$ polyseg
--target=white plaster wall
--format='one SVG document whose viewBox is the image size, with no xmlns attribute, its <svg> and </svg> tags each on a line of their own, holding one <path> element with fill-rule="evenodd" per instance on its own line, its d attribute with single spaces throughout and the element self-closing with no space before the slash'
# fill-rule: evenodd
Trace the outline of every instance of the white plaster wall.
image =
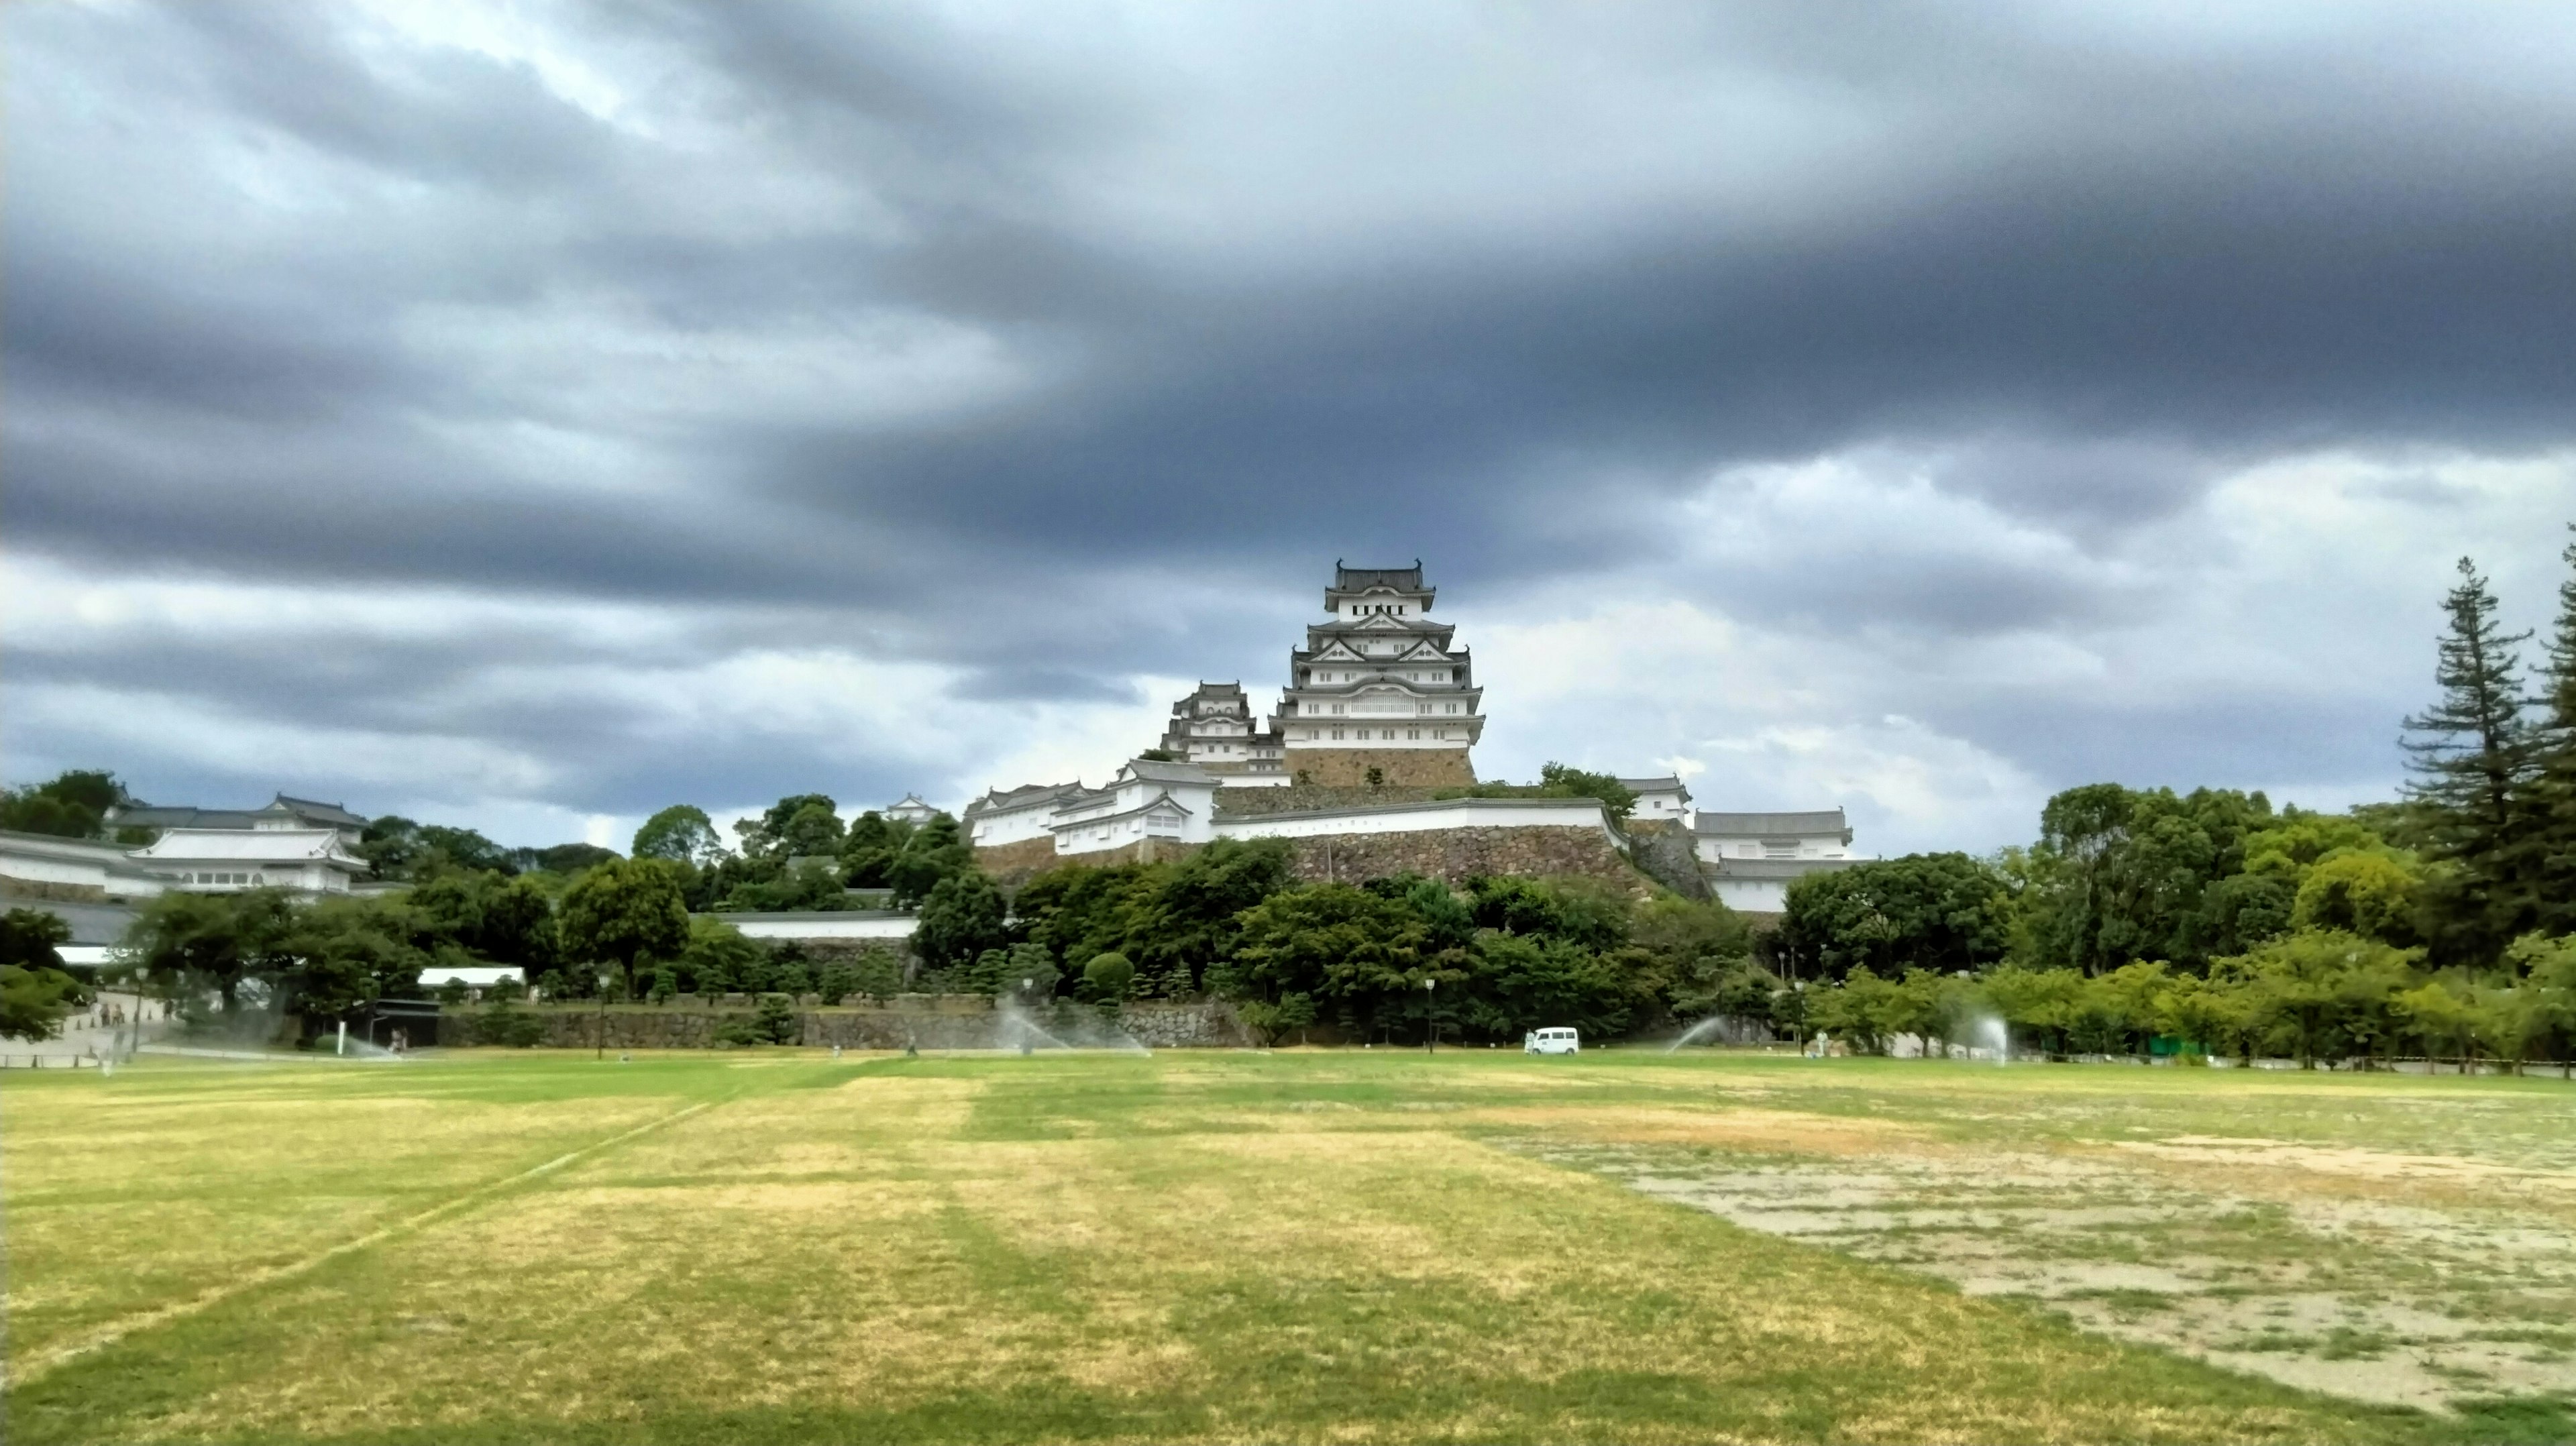
<svg viewBox="0 0 2576 1446">
<path fill-rule="evenodd" d="M 853 915 L 848 917 L 824 916 L 795 920 L 743 915 L 716 915 L 747 937 L 786 939 L 909 939 L 917 925 L 912 916 Z"/>
<path fill-rule="evenodd" d="M 1428 803 L 1412 807 L 1273 816 L 1224 821 L 1215 825 L 1215 836 L 1243 839 L 1267 837 L 1299 838 L 1333 835 L 1398 833 L 1467 828 L 1565 827 L 1595 830 L 1616 841 L 1599 806 L 1587 799 L 1554 803 L 1535 801 L 1478 801 L 1471 807 L 1464 800 Z"/>
<path fill-rule="evenodd" d="M 0 845 L 0 875 L 28 882 L 71 885 L 86 885 L 105 888 L 110 881 L 105 862 L 91 863 L 74 859 L 55 858 Z"/>
<path fill-rule="evenodd" d="M 1778 913 L 1784 911 L 1788 882 L 1778 880 L 1754 880 L 1720 877 L 1712 881 L 1714 892 L 1729 908 L 1741 911 Z"/>
<path fill-rule="evenodd" d="M 979 815 L 973 824 L 972 843 L 979 846 L 992 847 L 1049 835 L 1048 823 L 1055 817 L 1056 804 L 1048 803 L 1031 807 L 997 811 Z"/>
</svg>

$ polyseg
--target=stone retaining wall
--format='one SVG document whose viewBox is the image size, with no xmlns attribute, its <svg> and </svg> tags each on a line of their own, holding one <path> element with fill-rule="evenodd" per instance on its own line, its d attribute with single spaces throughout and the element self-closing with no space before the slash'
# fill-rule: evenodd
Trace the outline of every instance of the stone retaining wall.
<svg viewBox="0 0 2576 1446">
<path fill-rule="evenodd" d="M 1301 881 L 1336 880 L 1347 884 L 1410 873 L 1455 884 L 1476 876 L 1584 876 L 1600 878 L 1648 894 L 1649 883 L 1596 828 L 1511 827 L 1442 829 L 1397 833 L 1331 835 L 1293 840 L 1292 870 Z"/>
<path fill-rule="evenodd" d="M 1282 766 L 1298 782 L 1330 788 L 1366 788 L 1369 768 L 1379 769 L 1382 783 L 1394 787 L 1444 787 L 1473 785 L 1475 779 L 1467 748 L 1369 748 L 1286 745 Z"/>
<path fill-rule="evenodd" d="M 802 1044 L 867 1050 L 1000 1048 L 1008 1046 L 990 1000 L 979 995 L 915 996 L 896 1006 L 877 1008 L 801 1008 L 796 1012 Z M 1033 1015 L 1037 1026 L 1074 1044 L 1114 1045 L 1122 1034 L 1150 1048 L 1241 1047 L 1253 1042 L 1230 1005 L 1219 1001 L 1180 1002 L 1140 1001 L 1125 1005 L 1113 1015 L 1072 1001 L 1059 1001 Z M 540 1047 L 636 1049 L 711 1048 L 715 1031 L 725 1019 L 749 1017 L 753 1004 L 744 1001 L 721 1008 L 685 1005 L 641 1009 L 616 1007 L 603 1014 L 572 1007 L 533 1010 L 544 1030 Z M 441 1014 L 438 1043 L 457 1047 L 475 1042 L 475 1010 L 457 1009 Z"/>
</svg>

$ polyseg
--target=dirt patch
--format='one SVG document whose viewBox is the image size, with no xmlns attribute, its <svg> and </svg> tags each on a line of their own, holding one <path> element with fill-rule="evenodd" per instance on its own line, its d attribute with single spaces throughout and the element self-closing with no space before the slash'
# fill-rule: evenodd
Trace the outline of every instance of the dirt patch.
<svg viewBox="0 0 2576 1446">
<path fill-rule="evenodd" d="M 1461 1116 L 1459 1123 L 1539 1130 L 1548 1138 L 1615 1144 L 1708 1146 L 1766 1153 L 1855 1155 L 1901 1146 L 1935 1149 L 1928 1130 L 1888 1120 L 1757 1109 L 1698 1110 L 1599 1106 L 1530 1106 L 1481 1109 Z"/>
<path fill-rule="evenodd" d="M 2113 1148 L 2172 1159 L 2294 1169 L 2375 1179 L 2495 1180 L 2548 1180 L 2576 1184 L 2576 1173 L 2516 1167 L 2460 1157 L 2405 1154 L 2354 1148 L 2327 1148 L 2266 1139 L 2178 1135 L 2161 1141 L 2113 1141 Z"/>
<path fill-rule="evenodd" d="M 1798 1151 L 1812 1157 L 1733 1162 L 1679 1146 L 1725 1143 L 1710 1130 L 1672 1141 L 1660 1120 L 1623 1134 L 1582 1130 L 1595 1142 L 1569 1143 L 1554 1131 L 1522 1147 L 1747 1227 L 1948 1280 L 1968 1294 L 2025 1298 L 2101 1335 L 2154 1345 L 2350 1400 L 2438 1409 L 2459 1396 L 2576 1392 L 2576 1366 L 2562 1322 L 2576 1318 L 2576 1233 L 2497 1185 L 2543 1173 L 2492 1167 L 2441 1178 L 2487 1181 L 2487 1197 L 2445 1209 L 2335 1194 L 2351 1180 L 2404 1178 L 2436 1158 L 2217 1137 L 2173 1137 L 2148 1150 L 2047 1153 L 1917 1146 L 1890 1136 Z M 2162 1163 L 2185 1156 L 2270 1165 L 2261 1195 L 2223 1189 L 2238 1171 L 2176 1173 Z"/>
</svg>

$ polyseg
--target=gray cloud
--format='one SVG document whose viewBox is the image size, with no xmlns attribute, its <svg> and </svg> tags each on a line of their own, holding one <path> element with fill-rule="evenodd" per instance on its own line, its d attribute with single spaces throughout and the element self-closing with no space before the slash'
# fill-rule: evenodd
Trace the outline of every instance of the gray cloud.
<svg viewBox="0 0 2576 1446">
<path fill-rule="evenodd" d="M 1273 666 L 1324 558 L 1428 555 L 1453 596 L 1498 601 L 1588 579 L 1689 597 L 1754 625 L 1856 638 L 2079 634 L 2173 604 L 2207 559 L 2155 556 L 2224 476 L 2272 457 L 2337 448 L 2528 455 L 2567 445 L 2575 409 L 2576 103 L 2558 82 L 2576 45 L 2556 18 L 2318 7 L 2260 27 L 2107 9 L 1888 7 L 1866 25 L 1794 4 L 1428 17 L 1030 11 L 988 14 L 780 5 L 563 8 L 481 26 L 483 50 L 287 6 L 10 10 L 14 186 L 1 251 L 12 550 L 89 570 L 275 586 L 432 588 L 547 607 L 614 603 L 688 616 L 676 663 L 491 624 L 428 644 L 362 637 L 326 660 L 146 633 L 13 659 L 13 688 L 150 676 L 211 708 L 477 737 L 553 763 L 564 807 L 631 811 L 684 786 L 782 792 L 829 755 L 764 744 L 729 762 L 625 726 L 584 695 L 457 704 L 498 668 L 703 666 L 782 636 L 951 670 L 958 705 L 1131 704 L 1137 675 Z M 2147 710 L 2049 690 L 1909 706 L 2054 780 L 2088 760 L 2261 774 L 2327 731 L 2386 768 L 2385 732 L 2349 694 L 2282 702 L 2252 743 L 2229 733 L 2255 697 L 2219 687 Z M 1712 575 L 1673 511 L 1741 468 L 1896 449 L 1950 511 L 1905 535 L 1818 514 Z M 19 734 L 10 768 L 74 754 L 77 738 Z M 2044 542 L 2003 554 L 1972 533 L 2005 527 Z"/>
</svg>

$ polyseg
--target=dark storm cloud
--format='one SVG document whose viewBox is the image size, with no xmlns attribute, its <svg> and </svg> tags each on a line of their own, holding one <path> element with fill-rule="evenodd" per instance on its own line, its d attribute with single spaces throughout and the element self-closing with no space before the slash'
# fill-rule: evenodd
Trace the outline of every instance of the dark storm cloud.
<svg viewBox="0 0 2576 1446">
<path fill-rule="evenodd" d="M 678 649 L 703 662 L 792 619 L 793 636 L 958 668 L 953 697 L 995 703 L 1133 699 L 1128 673 L 1270 664 L 1324 557 L 1433 559 L 1451 593 L 1486 597 L 1690 556 L 1671 509 L 1730 469 L 1873 446 L 1911 448 L 1926 488 L 2063 546 L 2003 555 L 1806 515 L 1793 547 L 1673 586 L 1758 623 L 1962 637 L 2097 626 L 2170 590 L 2109 564 L 2249 460 L 2313 447 L 2454 446 L 2496 454 L 2567 444 L 2576 412 L 2576 104 L 2561 85 L 2569 41 L 2545 15 L 2284 11 L 2262 25 L 2050 9 L 1766 6 L 1464 16 L 1457 33 L 1367 12 L 997 17 L 766 4 L 536 11 L 539 45 L 596 69 L 617 103 L 585 110 L 546 67 L 283 5 L 11 11 L 13 202 L 2 219 L 12 548 L 89 565 L 288 585 L 439 587 L 498 598 L 685 606 L 706 620 Z M 650 745 L 568 703 L 423 704 L 533 649 L 567 663 L 596 654 L 489 625 L 432 643 L 383 642 L 314 670 L 176 639 L 39 658 L 22 680 L 155 675 L 201 699 L 366 727 L 442 727 L 560 758 L 587 806 L 636 805 Z M 2020 698 L 1955 723 L 1998 748 L 2032 715 L 2076 717 L 2067 699 Z M 2198 748 L 2232 702 L 2125 727 Z M 1187 609 L 1122 607 L 1139 576 L 1204 582 Z M 1534 109 L 1591 142 L 1567 167 Z M 918 402 L 871 395 L 954 365 Z M 2319 701 L 2283 734 L 2348 722 Z M 2073 766 L 2038 743 L 2011 743 L 2035 767 Z M 810 373 L 824 402 L 779 404 Z"/>
</svg>

